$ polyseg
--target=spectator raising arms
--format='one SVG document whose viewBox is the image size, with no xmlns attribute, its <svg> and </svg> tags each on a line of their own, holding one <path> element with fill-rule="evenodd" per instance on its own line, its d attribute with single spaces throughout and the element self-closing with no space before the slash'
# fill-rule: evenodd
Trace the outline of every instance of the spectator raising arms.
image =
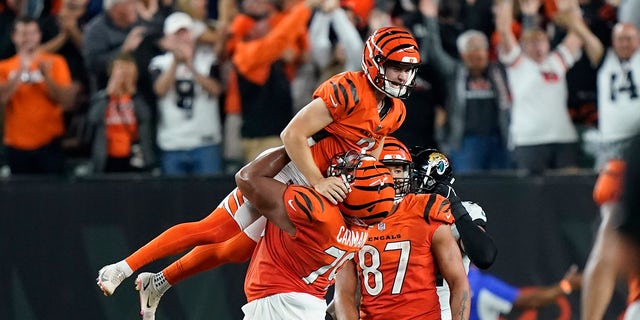
<svg viewBox="0 0 640 320">
<path fill-rule="evenodd" d="M 584 45 L 600 48 L 590 58 L 593 64 L 599 66 L 597 82 L 598 98 L 598 125 L 601 141 L 596 158 L 596 169 L 600 169 L 611 159 L 620 159 L 623 152 L 628 146 L 639 128 L 640 118 L 640 34 L 634 25 L 629 23 L 619 23 L 614 26 L 612 33 L 612 47 L 605 52 L 599 40 L 595 37 L 587 39 Z M 578 32 L 588 32 L 583 28 L 573 27 Z"/>
<path fill-rule="evenodd" d="M 550 43 L 546 33 L 538 28 L 524 30 L 518 43 L 511 27 L 513 16 L 513 0 L 500 0 L 496 6 L 496 28 L 500 37 L 499 48 L 500 61 L 507 65 L 508 78 L 513 100 L 511 115 L 510 134 L 514 149 L 512 155 L 518 169 L 522 169 L 532 173 L 540 173 L 547 169 L 568 169 L 577 167 L 578 151 L 578 135 L 569 115 L 567 104 L 568 95 L 565 75 L 568 70 L 580 56 L 583 34 L 569 33 L 554 51 L 550 51 Z M 540 0 L 520 0 L 520 7 L 523 14 L 533 15 L 537 13 L 541 5 Z M 574 11 L 578 9 L 567 4 L 565 9 Z M 560 0 L 566 2 L 573 0 Z"/>
<path fill-rule="evenodd" d="M 485 34 L 476 30 L 467 30 L 457 38 L 458 50 L 462 58 L 461 62 L 448 55 L 442 46 L 437 18 L 438 8 L 435 0 L 421 0 L 419 8 L 423 16 L 426 29 L 426 43 L 422 48 L 423 54 L 444 79 L 448 90 L 446 106 L 447 118 L 445 123 L 440 129 L 440 144 L 459 174 L 472 171 L 510 168 L 510 156 L 507 148 L 510 105 L 506 76 L 502 67 L 496 63 L 489 63 L 489 41 Z"/>
</svg>

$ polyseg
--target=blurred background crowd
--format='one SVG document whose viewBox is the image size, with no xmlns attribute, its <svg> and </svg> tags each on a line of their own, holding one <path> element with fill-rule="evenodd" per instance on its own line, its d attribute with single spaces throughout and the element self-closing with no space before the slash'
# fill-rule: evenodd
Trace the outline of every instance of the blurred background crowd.
<svg viewBox="0 0 640 320">
<path fill-rule="evenodd" d="M 414 92 L 405 100 L 408 118 L 395 136 L 406 144 L 440 148 L 450 157 L 457 174 L 495 170 L 518 170 L 535 174 L 555 169 L 571 173 L 581 168 L 598 170 L 607 159 L 618 156 L 640 125 L 640 37 L 640 0 L 306 0 L 314 12 L 309 21 L 299 19 L 295 0 L 0 0 L 0 123 L 3 135 L 0 151 L 0 175 L 41 174 L 82 175 L 121 172 L 140 172 L 173 176 L 231 174 L 266 148 L 281 145 L 279 134 L 297 110 L 309 102 L 316 86 L 338 72 L 360 70 L 364 39 L 376 28 L 389 25 L 405 26 L 418 40 L 423 57 Z"/>
</svg>

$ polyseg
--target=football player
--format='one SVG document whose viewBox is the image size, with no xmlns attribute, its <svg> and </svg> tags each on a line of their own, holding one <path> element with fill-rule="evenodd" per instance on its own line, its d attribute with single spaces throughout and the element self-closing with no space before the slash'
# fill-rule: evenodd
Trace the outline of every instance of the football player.
<svg viewBox="0 0 640 320">
<path fill-rule="evenodd" d="M 246 319 L 274 320 L 285 319 L 324 319 L 327 306 L 324 298 L 326 291 L 334 282 L 336 273 L 341 269 L 345 262 L 351 260 L 367 239 L 368 226 L 377 224 L 388 215 L 393 206 L 395 193 L 392 176 L 387 168 L 373 157 L 354 151 L 343 153 L 336 157 L 330 167 L 328 175 L 340 178 L 351 191 L 346 200 L 335 206 L 311 187 L 283 183 L 272 178 L 289 160 L 284 148 L 280 148 L 253 161 L 236 174 L 236 182 L 239 189 L 256 209 L 268 219 L 264 236 L 259 240 L 248 269 L 245 281 L 245 291 L 248 303 L 242 308 Z"/>
<path fill-rule="evenodd" d="M 446 197 L 450 200 L 452 209 L 461 204 L 465 210 L 452 210 L 456 222 L 451 226 L 451 230 L 462 254 L 462 259 L 465 270 L 468 274 L 470 262 L 482 269 L 488 269 L 493 263 L 497 254 L 497 249 L 492 239 L 485 231 L 487 219 L 484 211 L 478 204 L 468 201 L 460 201 L 452 186 L 454 180 L 450 163 L 447 157 L 435 149 L 417 147 L 410 149 L 414 160 L 412 180 L 412 190 L 417 193 L 437 193 Z M 439 277 L 437 283 L 437 291 L 440 299 L 441 315 L 442 319 L 452 319 L 452 314 L 449 303 L 449 297 L 450 291 L 448 282 Z"/>
<path fill-rule="evenodd" d="M 640 272 L 637 266 L 629 268 L 625 264 L 632 265 L 633 263 L 622 262 L 633 256 L 633 252 L 616 229 L 624 216 L 619 204 L 622 194 L 627 165 L 625 160 L 621 158 L 609 160 L 601 171 L 594 187 L 593 194 L 594 201 L 600 206 L 601 222 L 590 254 L 584 269 L 581 297 L 581 319 L 587 320 L 603 318 L 611 299 L 617 280 L 618 275 L 620 271 L 628 277 L 628 294 L 627 301 L 628 305 L 624 319 L 638 319 L 640 315 Z M 637 234 L 637 230 L 633 231 Z"/>
<path fill-rule="evenodd" d="M 334 204 L 344 200 L 348 190 L 337 176 L 324 178 L 319 172 L 325 171 L 333 154 L 355 148 L 362 153 L 371 152 L 375 155 L 384 137 L 399 127 L 405 116 L 405 108 L 400 98 L 406 97 L 414 86 L 415 71 L 420 61 L 419 51 L 413 38 L 404 28 L 386 27 L 377 30 L 367 40 L 363 58 L 363 71 L 342 73 L 322 84 L 314 94 L 315 99 L 297 115 L 283 132 L 283 140 L 292 161 L 275 177 L 280 181 L 291 181 L 297 184 L 309 185 L 312 181 L 314 189 Z M 249 258 L 252 247 L 259 238 L 266 222 L 252 211 L 239 191 L 234 190 L 209 216 L 197 222 L 179 224 L 167 230 L 124 260 L 103 267 L 99 272 L 97 282 L 105 295 L 111 295 L 123 280 L 148 263 L 157 259 L 179 253 L 194 246 L 214 244 L 218 247 L 198 248 L 196 253 L 187 255 L 187 259 L 177 262 L 181 267 L 170 273 L 141 273 L 137 282 L 144 282 L 146 277 L 154 277 L 153 285 L 140 289 L 141 301 L 147 301 L 151 298 L 151 303 L 141 307 L 144 313 L 153 313 L 163 292 L 178 281 L 196 273 L 227 262 L 244 261 Z M 300 138 L 305 141 L 298 151 L 296 144 Z M 327 121 L 326 115 L 331 119 L 325 126 L 317 127 Z M 311 147 L 306 140 L 312 136 Z M 296 6 L 296 11 L 305 9 Z"/>
<path fill-rule="evenodd" d="M 369 237 L 367 243 L 358 253 L 352 262 L 347 262 L 345 268 L 337 276 L 334 298 L 337 319 L 388 319 L 391 313 L 394 319 L 418 318 L 423 319 L 440 319 L 441 315 L 436 287 L 438 269 L 450 285 L 451 291 L 450 305 L 453 313 L 460 319 L 468 319 L 470 307 L 470 291 L 460 251 L 451 231 L 451 227 L 455 214 L 451 209 L 467 213 L 459 201 L 454 202 L 436 193 L 409 193 L 411 156 L 408 150 L 402 143 L 390 137 L 386 137 L 380 160 L 393 172 L 397 199 L 392 212 L 387 218 L 369 230 Z M 359 308 L 356 300 L 358 285 L 361 296 Z"/>
</svg>

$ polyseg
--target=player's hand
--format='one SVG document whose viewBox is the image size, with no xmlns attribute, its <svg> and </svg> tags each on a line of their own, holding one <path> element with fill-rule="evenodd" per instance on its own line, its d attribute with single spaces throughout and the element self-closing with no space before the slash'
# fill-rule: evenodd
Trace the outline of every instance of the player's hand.
<svg viewBox="0 0 640 320">
<path fill-rule="evenodd" d="M 457 195 L 454 188 L 453 188 L 451 184 L 443 182 L 437 182 L 434 188 L 434 193 L 438 194 L 446 198 L 450 198 L 453 196 L 457 196 Z"/>
<path fill-rule="evenodd" d="M 570 284 L 573 291 L 580 289 L 582 284 L 582 273 L 578 272 L 578 267 L 574 263 L 569 269 L 566 273 L 563 278 L 563 280 L 567 280 Z"/>
<path fill-rule="evenodd" d="M 344 180 L 339 177 L 327 177 L 329 178 L 324 178 L 314 185 L 313 186 L 316 191 L 326 198 L 333 204 L 337 204 L 343 201 L 350 190 L 350 188 Z"/>
<path fill-rule="evenodd" d="M 140 44 L 144 39 L 146 28 L 141 26 L 137 26 L 132 29 L 128 34 L 123 43 L 121 49 L 124 52 L 132 52 L 136 50 Z"/>
</svg>

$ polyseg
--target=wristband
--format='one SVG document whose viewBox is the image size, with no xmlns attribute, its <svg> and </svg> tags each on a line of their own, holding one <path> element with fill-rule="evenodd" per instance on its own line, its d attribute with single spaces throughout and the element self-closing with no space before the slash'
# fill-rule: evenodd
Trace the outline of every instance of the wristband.
<svg viewBox="0 0 640 320">
<path fill-rule="evenodd" d="M 564 294 L 567 295 L 571 294 L 572 290 L 572 287 L 569 281 L 565 279 L 564 279 L 559 282 L 559 285 Z"/>
</svg>

